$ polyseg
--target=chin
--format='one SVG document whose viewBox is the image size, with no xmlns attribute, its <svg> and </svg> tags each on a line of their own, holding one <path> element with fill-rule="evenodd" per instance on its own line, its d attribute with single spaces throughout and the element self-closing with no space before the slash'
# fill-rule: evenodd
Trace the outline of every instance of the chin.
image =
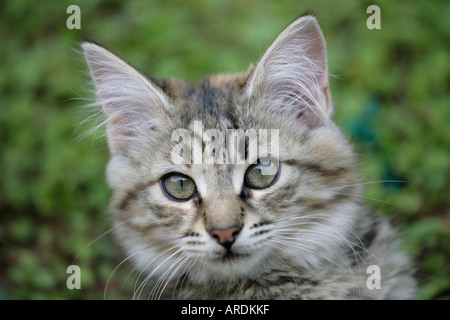
<svg viewBox="0 0 450 320">
<path fill-rule="evenodd" d="M 227 282 L 229 283 L 241 280 L 243 278 L 248 279 L 254 278 L 258 276 L 262 270 L 262 265 L 263 255 L 259 254 L 258 255 L 246 253 L 227 252 L 220 254 L 216 254 L 198 263 L 196 268 L 193 268 L 190 272 L 189 277 L 192 282 L 201 283 Z"/>
</svg>

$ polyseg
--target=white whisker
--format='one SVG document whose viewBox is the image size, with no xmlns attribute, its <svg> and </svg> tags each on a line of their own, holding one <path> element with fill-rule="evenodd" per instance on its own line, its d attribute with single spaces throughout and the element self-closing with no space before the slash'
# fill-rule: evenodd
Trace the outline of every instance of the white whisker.
<svg viewBox="0 0 450 320">
<path fill-rule="evenodd" d="M 136 293 L 139 292 L 139 293 L 137 296 L 137 300 L 141 299 L 140 298 L 140 296 L 145 286 L 151 278 L 164 263 L 166 262 L 181 251 L 183 250 L 179 249 L 178 249 L 168 257 L 161 262 L 158 266 L 154 268 L 152 272 L 145 278 L 136 290 L 134 295 L 133 296 L 133 300 L 136 299 Z M 150 262 L 150 264 L 156 259 L 163 254 L 168 251 L 173 249 L 172 247 L 161 254 Z"/>
<path fill-rule="evenodd" d="M 407 181 L 399 180 L 380 180 L 378 181 L 372 181 L 360 183 L 350 184 L 343 185 L 334 187 L 327 188 L 324 190 L 330 190 L 341 189 L 354 186 L 368 185 L 371 184 L 390 183 L 404 183 Z"/>
<path fill-rule="evenodd" d="M 136 255 L 140 254 L 143 251 L 149 248 L 147 247 L 145 247 L 130 255 L 121 261 L 114 269 L 108 278 L 104 289 L 104 299 L 106 299 L 106 294 L 110 283 L 112 279 L 112 278 L 120 267 L 127 261 L 132 258 Z"/>
<path fill-rule="evenodd" d="M 336 266 L 345 271 L 346 269 L 334 261 L 313 250 L 311 250 L 305 245 L 298 243 L 294 243 L 292 242 L 279 239 L 275 240 L 271 239 L 267 241 L 273 241 L 280 244 L 291 246 L 296 248 L 300 247 L 303 250 L 307 252 L 313 253 L 313 254 L 318 256 Z"/>
<path fill-rule="evenodd" d="M 180 294 L 181 292 L 183 283 L 190 271 L 195 262 L 196 261 L 194 261 L 188 257 L 185 260 L 190 262 L 184 267 L 183 271 L 179 272 L 179 274 L 177 278 L 177 280 L 174 285 L 174 288 L 172 294 L 172 300 L 174 300 L 175 293 L 178 286 L 179 280 L 180 282 L 181 277 L 183 277 L 183 279 L 180 286 Z"/>
<path fill-rule="evenodd" d="M 360 195 L 353 194 L 340 192 L 335 193 L 337 194 L 346 195 L 353 197 L 364 199 L 375 201 L 386 204 L 394 206 L 393 205 L 395 204 L 382 200 L 371 197 Z"/>
<path fill-rule="evenodd" d="M 91 246 L 105 236 L 110 233 L 117 229 L 127 222 L 127 220 L 126 220 L 122 222 L 109 229 L 98 236 L 88 243 L 87 245 L 83 247 L 75 257 L 73 261 L 73 265 L 76 262 L 81 255 L 87 248 Z"/>
<path fill-rule="evenodd" d="M 165 289 L 167 285 L 178 269 L 183 265 L 186 260 L 187 253 L 183 252 L 171 265 L 163 274 L 156 283 L 153 287 L 148 296 L 148 299 L 152 299 L 157 296 L 156 300 L 159 300 Z M 175 268 L 173 272 L 171 271 Z"/>
</svg>

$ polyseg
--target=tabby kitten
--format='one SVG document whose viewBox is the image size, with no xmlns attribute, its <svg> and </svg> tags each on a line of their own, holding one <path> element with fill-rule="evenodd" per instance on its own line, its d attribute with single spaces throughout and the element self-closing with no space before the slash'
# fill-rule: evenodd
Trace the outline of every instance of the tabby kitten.
<svg viewBox="0 0 450 320">
<path fill-rule="evenodd" d="M 326 45 L 317 21 L 312 15 L 306 15 L 295 20 L 281 33 L 255 66 L 243 73 L 211 76 L 194 85 L 177 79 L 161 80 L 146 76 L 102 47 L 88 41 L 82 45 L 105 121 L 111 158 L 107 168 L 107 179 L 113 193 L 110 209 L 118 238 L 138 270 L 134 298 L 191 299 L 406 299 L 415 297 L 416 287 L 411 274 L 411 263 L 398 251 L 395 233 L 384 219 L 379 217 L 361 202 L 361 183 L 356 170 L 354 153 L 346 138 L 331 120 L 334 108 L 329 88 Z M 214 129 L 225 134 L 227 129 L 241 129 L 246 135 L 240 144 L 223 144 L 203 133 Z M 259 148 L 269 150 L 264 156 L 252 153 L 256 144 L 247 134 L 251 130 L 259 134 L 259 129 L 270 129 L 274 139 L 259 139 Z M 239 155 L 246 161 L 210 162 L 211 154 L 218 156 Z M 380 271 L 379 286 L 374 287 L 367 268 L 372 265 L 378 266 Z M 219 142 L 214 149 L 209 148 L 213 139 Z M 176 132 L 189 134 L 180 139 Z M 201 151 L 194 154 L 195 146 L 199 146 Z M 185 149 L 177 149 L 183 140 Z M 188 157 L 191 151 L 194 161 Z"/>
</svg>

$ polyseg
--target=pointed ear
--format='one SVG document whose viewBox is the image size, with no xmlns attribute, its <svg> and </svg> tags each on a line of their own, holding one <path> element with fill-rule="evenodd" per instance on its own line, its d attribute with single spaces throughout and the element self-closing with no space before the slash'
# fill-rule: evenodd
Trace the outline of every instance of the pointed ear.
<svg viewBox="0 0 450 320">
<path fill-rule="evenodd" d="M 325 122 L 329 121 L 334 109 L 329 89 L 327 59 L 327 54 L 325 41 L 316 19 L 312 16 L 302 16 L 289 25 L 277 38 L 265 53 L 257 65 L 248 83 L 247 94 L 254 97 L 263 97 L 271 113 L 280 114 L 289 119 L 295 118 L 305 123 L 311 128 Z"/>
<path fill-rule="evenodd" d="M 151 135 L 151 131 L 158 125 L 158 121 L 164 117 L 164 111 L 170 108 L 169 100 L 162 90 L 131 66 L 101 46 L 85 41 L 82 46 L 92 79 L 95 85 L 97 98 L 97 104 L 101 106 L 106 118 L 106 122 L 108 141 L 111 153 L 129 153 L 138 148 L 140 143 L 145 141 Z"/>
</svg>

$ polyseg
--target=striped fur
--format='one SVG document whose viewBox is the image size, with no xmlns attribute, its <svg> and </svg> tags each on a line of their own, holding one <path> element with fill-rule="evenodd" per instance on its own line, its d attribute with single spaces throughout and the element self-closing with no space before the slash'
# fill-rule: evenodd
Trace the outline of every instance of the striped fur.
<svg viewBox="0 0 450 320">
<path fill-rule="evenodd" d="M 240 74 L 212 76 L 194 84 L 175 79 L 161 80 L 147 77 L 98 45 L 84 42 L 83 47 L 97 92 L 97 104 L 103 110 L 111 156 L 107 171 L 108 182 L 114 193 L 110 208 L 115 224 L 116 235 L 127 252 L 126 260 L 131 259 L 140 270 L 134 298 L 241 299 L 403 299 L 416 297 L 410 261 L 398 250 L 395 231 L 361 202 L 362 183 L 356 171 L 355 156 L 346 138 L 330 119 L 334 109 L 329 89 L 325 41 L 314 17 L 302 16 L 284 30 L 255 66 Z M 204 129 L 216 129 L 224 133 L 227 129 L 279 129 L 278 147 L 280 165 L 276 182 L 267 189 L 253 189 L 243 186 L 244 176 L 249 164 L 174 164 L 170 153 L 177 141 L 171 141 L 171 134 L 180 127 L 190 132 L 193 142 L 203 146 L 206 142 L 194 132 L 193 121 L 200 121 Z M 172 171 L 192 177 L 199 193 L 188 201 L 175 201 L 165 195 L 161 186 L 161 178 Z M 221 246 L 208 231 L 213 227 L 239 224 L 241 228 L 230 250 Z M 366 283 L 369 276 L 366 271 L 369 265 L 378 265 L 381 270 L 381 289 L 368 289 Z"/>
</svg>

